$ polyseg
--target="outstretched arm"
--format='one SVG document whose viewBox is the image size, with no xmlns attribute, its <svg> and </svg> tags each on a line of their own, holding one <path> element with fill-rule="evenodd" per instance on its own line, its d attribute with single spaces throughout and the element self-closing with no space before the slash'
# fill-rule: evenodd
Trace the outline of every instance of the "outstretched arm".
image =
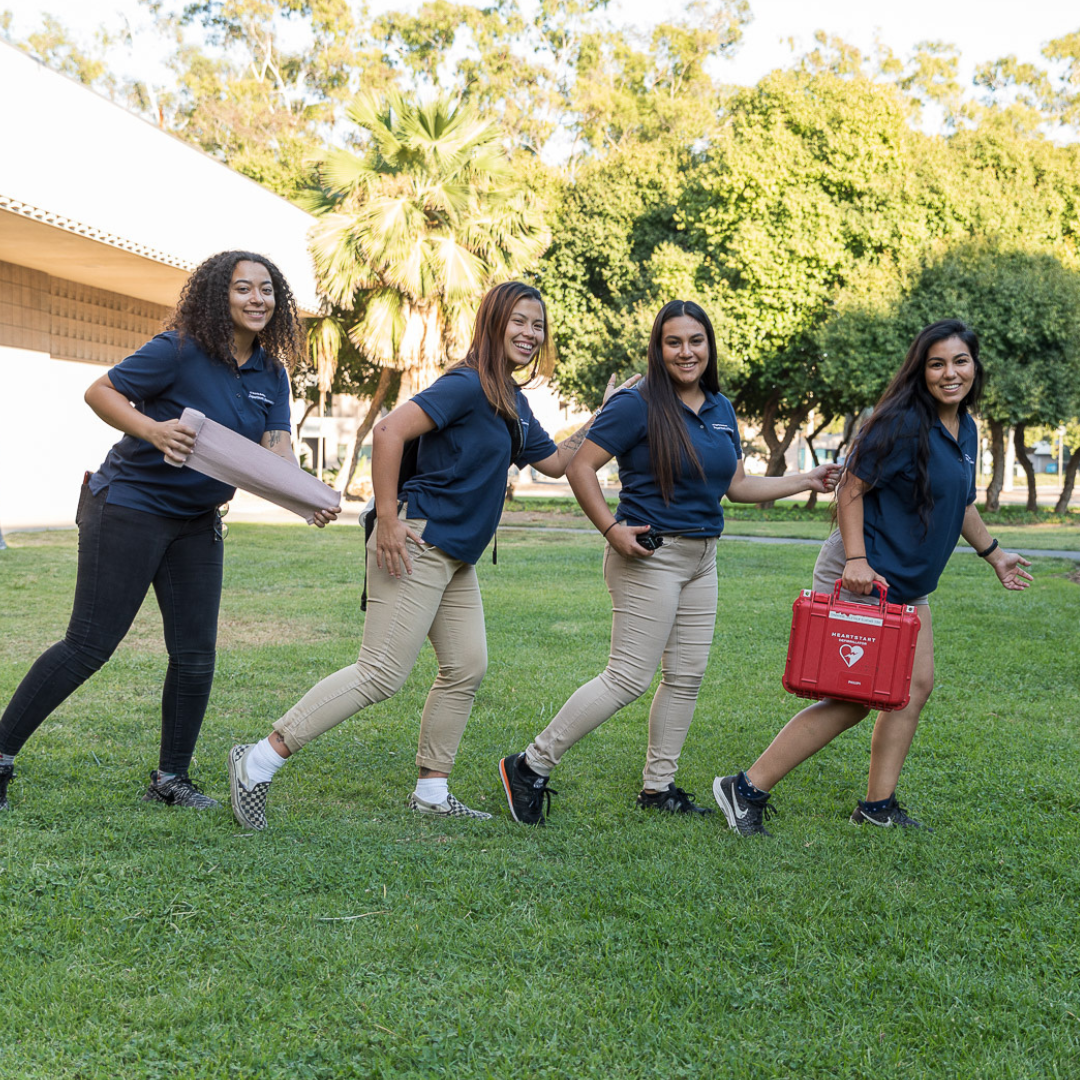
<svg viewBox="0 0 1080 1080">
<path fill-rule="evenodd" d="M 595 418 L 599 414 L 599 410 L 570 436 L 557 446 L 556 452 L 548 457 L 532 464 L 533 468 L 545 475 L 554 478 L 560 478 L 566 474 L 568 466 L 584 442 Z M 604 394 L 602 405 L 617 391 L 631 387 L 640 380 L 641 375 L 634 375 L 619 386 L 615 385 L 617 376 L 612 374 Z"/>
<path fill-rule="evenodd" d="M 797 473 L 782 477 L 746 476 L 743 462 L 740 458 L 734 476 L 726 492 L 728 499 L 734 502 L 749 503 L 771 501 L 809 490 L 825 493 L 834 490 L 840 469 L 837 464 L 829 462 L 805 473 Z"/>
</svg>

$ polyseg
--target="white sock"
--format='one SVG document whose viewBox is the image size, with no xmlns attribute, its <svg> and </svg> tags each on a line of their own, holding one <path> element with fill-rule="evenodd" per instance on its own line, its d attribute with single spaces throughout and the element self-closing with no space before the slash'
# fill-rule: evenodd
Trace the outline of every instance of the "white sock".
<svg viewBox="0 0 1080 1080">
<path fill-rule="evenodd" d="M 246 767 L 249 784 L 253 787 L 257 784 L 272 780 L 277 770 L 284 765 L 287 759 L 278 754 L 266 737 L 252 747 L 247 754 Z"/>
<path fill-rule="evenodd" d="M 444 777 L 430 777 L 426 778 L 418 778 L 415 790 L 417 798 L 434 805 L 440 804 L 446 800 L 448 793 L 448 779 Z"/>
</svg>

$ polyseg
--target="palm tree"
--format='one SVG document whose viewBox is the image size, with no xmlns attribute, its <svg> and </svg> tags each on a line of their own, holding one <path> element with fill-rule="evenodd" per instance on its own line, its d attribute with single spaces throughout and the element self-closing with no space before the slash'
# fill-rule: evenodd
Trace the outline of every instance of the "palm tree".
<svg viewBox="0 0 1080 1080">
<path fill-rule="evenodd" d="M 468 104 L 443 96 L 425 104 L 410 102 L 397 92 L 379 98 L 361 94 L 348 106 L 347 115 L 369 138 L 366 151 L 330 150 L 318 164 L 320 188 L 310 193 L 306 205 L 320 219 L 312 233 L 312 247 L 320 289 L 329 304 L 350 314 L 347 337 L 371 361 L 402 373 L 399 399 L 404 400 L 432 382 L 448 357 L 463 355 L 478 298 L 492 285 L 521 273 L 540 256 L 548 243 L 541 209 L 513 169 L 496 124 L 479 119 Z"/>
</svg>

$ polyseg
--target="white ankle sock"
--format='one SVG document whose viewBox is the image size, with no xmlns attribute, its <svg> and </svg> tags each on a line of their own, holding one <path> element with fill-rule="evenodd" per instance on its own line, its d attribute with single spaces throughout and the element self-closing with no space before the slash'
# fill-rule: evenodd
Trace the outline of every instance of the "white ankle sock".
<svg viewBox="0 0 1080 1080">
<path fill-rule="evenodd" d="M 420 799 L 430 804 L 437 805 L 445 801 L 448 794 L 448 779 L 444 777 L 430 777 L 426 778 L 418 778 L 414 794 Z"/>
<path fill-rule="evenodd" d="M 257 784 L 270 781 L 280 767 L 284 765 L 287 759 L 279 755 L 270 743 L 269 736 L 254 745 L 248 753 L 246 761 L 246 769 L 249 783 L 253 786 Z"/>
</svg>

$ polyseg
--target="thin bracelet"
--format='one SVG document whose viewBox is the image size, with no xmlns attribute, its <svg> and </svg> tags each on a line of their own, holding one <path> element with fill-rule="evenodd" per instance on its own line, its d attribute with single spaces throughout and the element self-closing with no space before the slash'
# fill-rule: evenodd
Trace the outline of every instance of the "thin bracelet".
<svg viewBox="0 0 1080 1080">
<path fill-rule="evenodd" d="M 852 561 L 864 560 L 868 561 L 868 557 L 864 555 L 858 556 L 853 556 L 845 558 L 845 563 Z"/>
<path fill-rule="evenodd" d="M 976 553 L 981 558 L 986 558 L 998 548 L 999 544 L 997 538 L 994 538 L 989 546 L 984 550 Z"/>
<path fill-rule="evenodd" d="M 601 534 L 602 538 L 606 538 L 607 533 L 616 525 L 618 524 L 618 520 L 616 518 Z"/>
</svg>

